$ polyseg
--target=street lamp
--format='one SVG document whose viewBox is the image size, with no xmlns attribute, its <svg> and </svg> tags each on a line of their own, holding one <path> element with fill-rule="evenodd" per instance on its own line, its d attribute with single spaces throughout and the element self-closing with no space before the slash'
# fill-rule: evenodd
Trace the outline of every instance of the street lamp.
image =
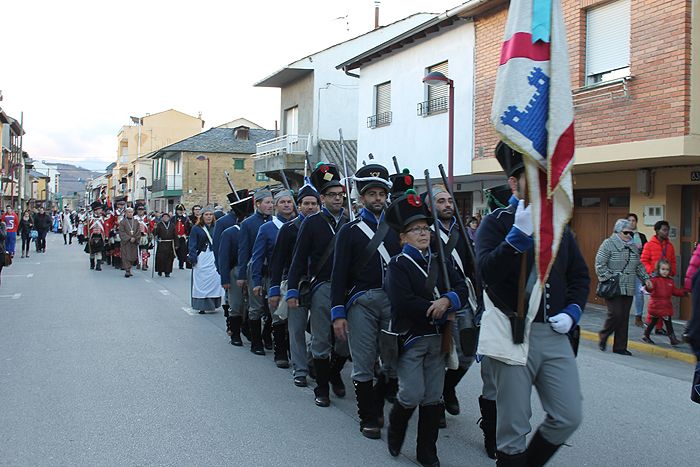
<svg viewBox="0 0 700 467">
<path fill-rule="evenodd" d="M 449 88 L 448 115 L 448 180 L 449 190 L 452 191 L 453 187 L 453 181 L 454 175 L 453 171 L 454 159 L 454 81 L 445 76 L 442 72 L 429 72 L 423 79 L 422 81 L 429 86 L 438 86 L 447 84 Z"/>
<path fill-rule="evenodd" d="M 146 177 L 142 176 L 138 178 L 144 182 L 144 203 L 148 208 L 147 191 L 147 181 Z"/>
<path fill-rule="evenodd" d="M 200 155 L 195 158 L 200 161 L 206 160 L 207 162 L 207 200 L 206 204 L 209 205 L 210 203 L 210 159 L 204 155 Z"/>
</svg>

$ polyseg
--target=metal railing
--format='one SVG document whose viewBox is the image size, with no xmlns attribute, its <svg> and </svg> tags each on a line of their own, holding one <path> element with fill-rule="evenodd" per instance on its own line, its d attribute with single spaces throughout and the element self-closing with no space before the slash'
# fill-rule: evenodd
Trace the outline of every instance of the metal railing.
<svg viewBox="0 0 700 467">
<path fill-rule="evenodd" d="M 367 118 L 367 128 L 374 128 L 389 125 L 392 121 L 392 112 L 388 111 L 371 116 Z"/>
<path fill-rule="evenodd" d="M 156 192 L 168 190 L 182 190 L 182 175 L 166 175 L 166 176 L 159 178 L 153 180 L 152 185 L 151 191 Z"/>
<path fill-rule="evenodd" d="M 444 96 L 430 100 L 422 102 L 417 104 L 417 116 L 423 116 L 432 115 L 438 113 L 446 112 L 449 108 L 449 104 L 448 97 Z"/>
<path fill-rule="evenodd" d="M 279 137 L 261 142 L 256 144 L 256 154 L 253 158 L 257 159 L 265 157 L 284 153 L 289 154 L 303 154 L 305 150 L 308 150 L 312 139 L 311 135 L 284 135 Z"/>
</svg>

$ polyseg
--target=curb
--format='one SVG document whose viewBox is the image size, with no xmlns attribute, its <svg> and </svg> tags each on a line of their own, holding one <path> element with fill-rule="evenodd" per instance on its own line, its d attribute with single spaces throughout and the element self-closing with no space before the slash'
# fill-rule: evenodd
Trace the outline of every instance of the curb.
<svg viewBox="0 0 700 467">
<path fill-rule="evenodd" d="M 653 345 L 629 340 L 628 343 L 628 348 L 645 353 L 655 355 L 660 357 L 678 360 L 694 365 L 696 364 L 696 359 L 694 355 L 674 350 L 657 347 Z M 598 343 L 600 338 L 596 332 L 581 330 L 581 337 L 586 340 Z"/>
</svg>

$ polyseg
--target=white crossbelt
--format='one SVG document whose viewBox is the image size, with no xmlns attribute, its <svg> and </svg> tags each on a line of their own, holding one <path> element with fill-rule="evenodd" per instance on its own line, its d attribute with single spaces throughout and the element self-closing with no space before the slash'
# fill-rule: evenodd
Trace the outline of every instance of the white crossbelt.
<svg viewBox="0 0 700 467">
<path fill-rule="evenodd" d="M 472 310 L 477 310 L 478 304 L 476 298 L 476 293 L 473 285 L 466 273 L 461 259 L 455 246 L 452 250 L 451 254 L 455 262 L 464 276 L 465 281 L 468 288 L 468 300 Z M 449 241 L 449 236 L 441 229 L 439 229 L 441 238 L 445 246 Z M 431 228 L 435 230 L 434 224 Z"/>
<path fill-rule="evenodd" d="M 368 237 L 370 241 L 374 238 L 375 232 L 361 219 L 357 225 L 360 230 Z M 379 245 L 377 249 L 379 253 L 385 264 L 388 264 L 390 260 L 390 256 L 384 245 L 383 240 Z"/>
</svg>

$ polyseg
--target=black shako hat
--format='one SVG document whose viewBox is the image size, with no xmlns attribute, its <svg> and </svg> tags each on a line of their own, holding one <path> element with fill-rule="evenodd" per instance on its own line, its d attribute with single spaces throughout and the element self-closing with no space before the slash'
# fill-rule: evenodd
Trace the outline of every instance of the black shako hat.
<svg viewBox="0 0 700 467">
<path fill-rule="evenodd" d="M 517 177 L 524 169 L 523 155 L 516 151 L 502 141 L 497 144 L 495 151 L 495 156 L 503 169 L 507 177 Z"/>
<path fill-rule="evenodd" d="M 93 210 L 100 209 L 104 209 L 104 207 L 100 200 L 96 200 L 98 201 L 95 201 L 90 204 L 90 208 Z"/>
<path fill-rule="evenodd" d="M 233 205 L 235 203 L 240 199 L 241 200 L 248 197 L 249 195 L 249 190 L 247 189 L 243 189 L 241 190 L 236 190 L 236 193 L 232 192 L 226 195 L 229 202 L 229 205 Z"/>
<path fill-rule="evenodd" d="M 395 199 L 403 195 L 408 190 L 414 188 L 414 177 L 410 174 L 409 169 L 405 168 L 401 173 L 394 174 L 389 177 L 392 184 L 391 191 L 391 198 Z"/>
<path fill-rule="evenodd" d="M 309 184 L 305 184 L 305 185 L 301 187 L 296 196 L 296 200 L 297 204 L 301 204 L 302 200 L 307 196 L 311 196 L 315 197 L 320 202 L 320 197 L 318 192 L 315 187 Z"/>
<path fill-rule="evenodd" d="M 338 169 L 334 164 L 320 162 L 310 176 L 310 181 L 320 194 L 323 194 L 326 189 L 333 187 L 342 187 L 340 176 Z"/>
<path fill-rule="evenodd" d="M 404 195 L 392 202 L 386 210 L 385 215 L 385 220 L 391 228 L 400 233 L 404 231 L 412 223 L 419 220 L 425 220 L 430 225 L 434 221 L 420 197 L 413 189 L 409 189 Z"/>
<path fill-rule="evenodd" d="M 487 205 L 491 211 L 508 206 L 510 198 L 512 195 L 512 191 L 509 185 L 505 184 L 483 190 Z"/>
<path fill-rule="evenodd" d="M 385 167 L 379 164 L 369 164 L 359 168 L 353 177 L 358 191 L 361 196 L 368 188 L 382 188 L 389 191 L 391 184 L 389 180 L 389 172 Z"/>
<path fill-rule="evenodd" d="M 231 210 L 235 213 L 238 218 L 243 218 L 247 217 L 252 214 L 255 210 L 254 199 L 252 195 L 248 195 L 239 201 L 238 200 L 230 204 Z"/>
</svg>

